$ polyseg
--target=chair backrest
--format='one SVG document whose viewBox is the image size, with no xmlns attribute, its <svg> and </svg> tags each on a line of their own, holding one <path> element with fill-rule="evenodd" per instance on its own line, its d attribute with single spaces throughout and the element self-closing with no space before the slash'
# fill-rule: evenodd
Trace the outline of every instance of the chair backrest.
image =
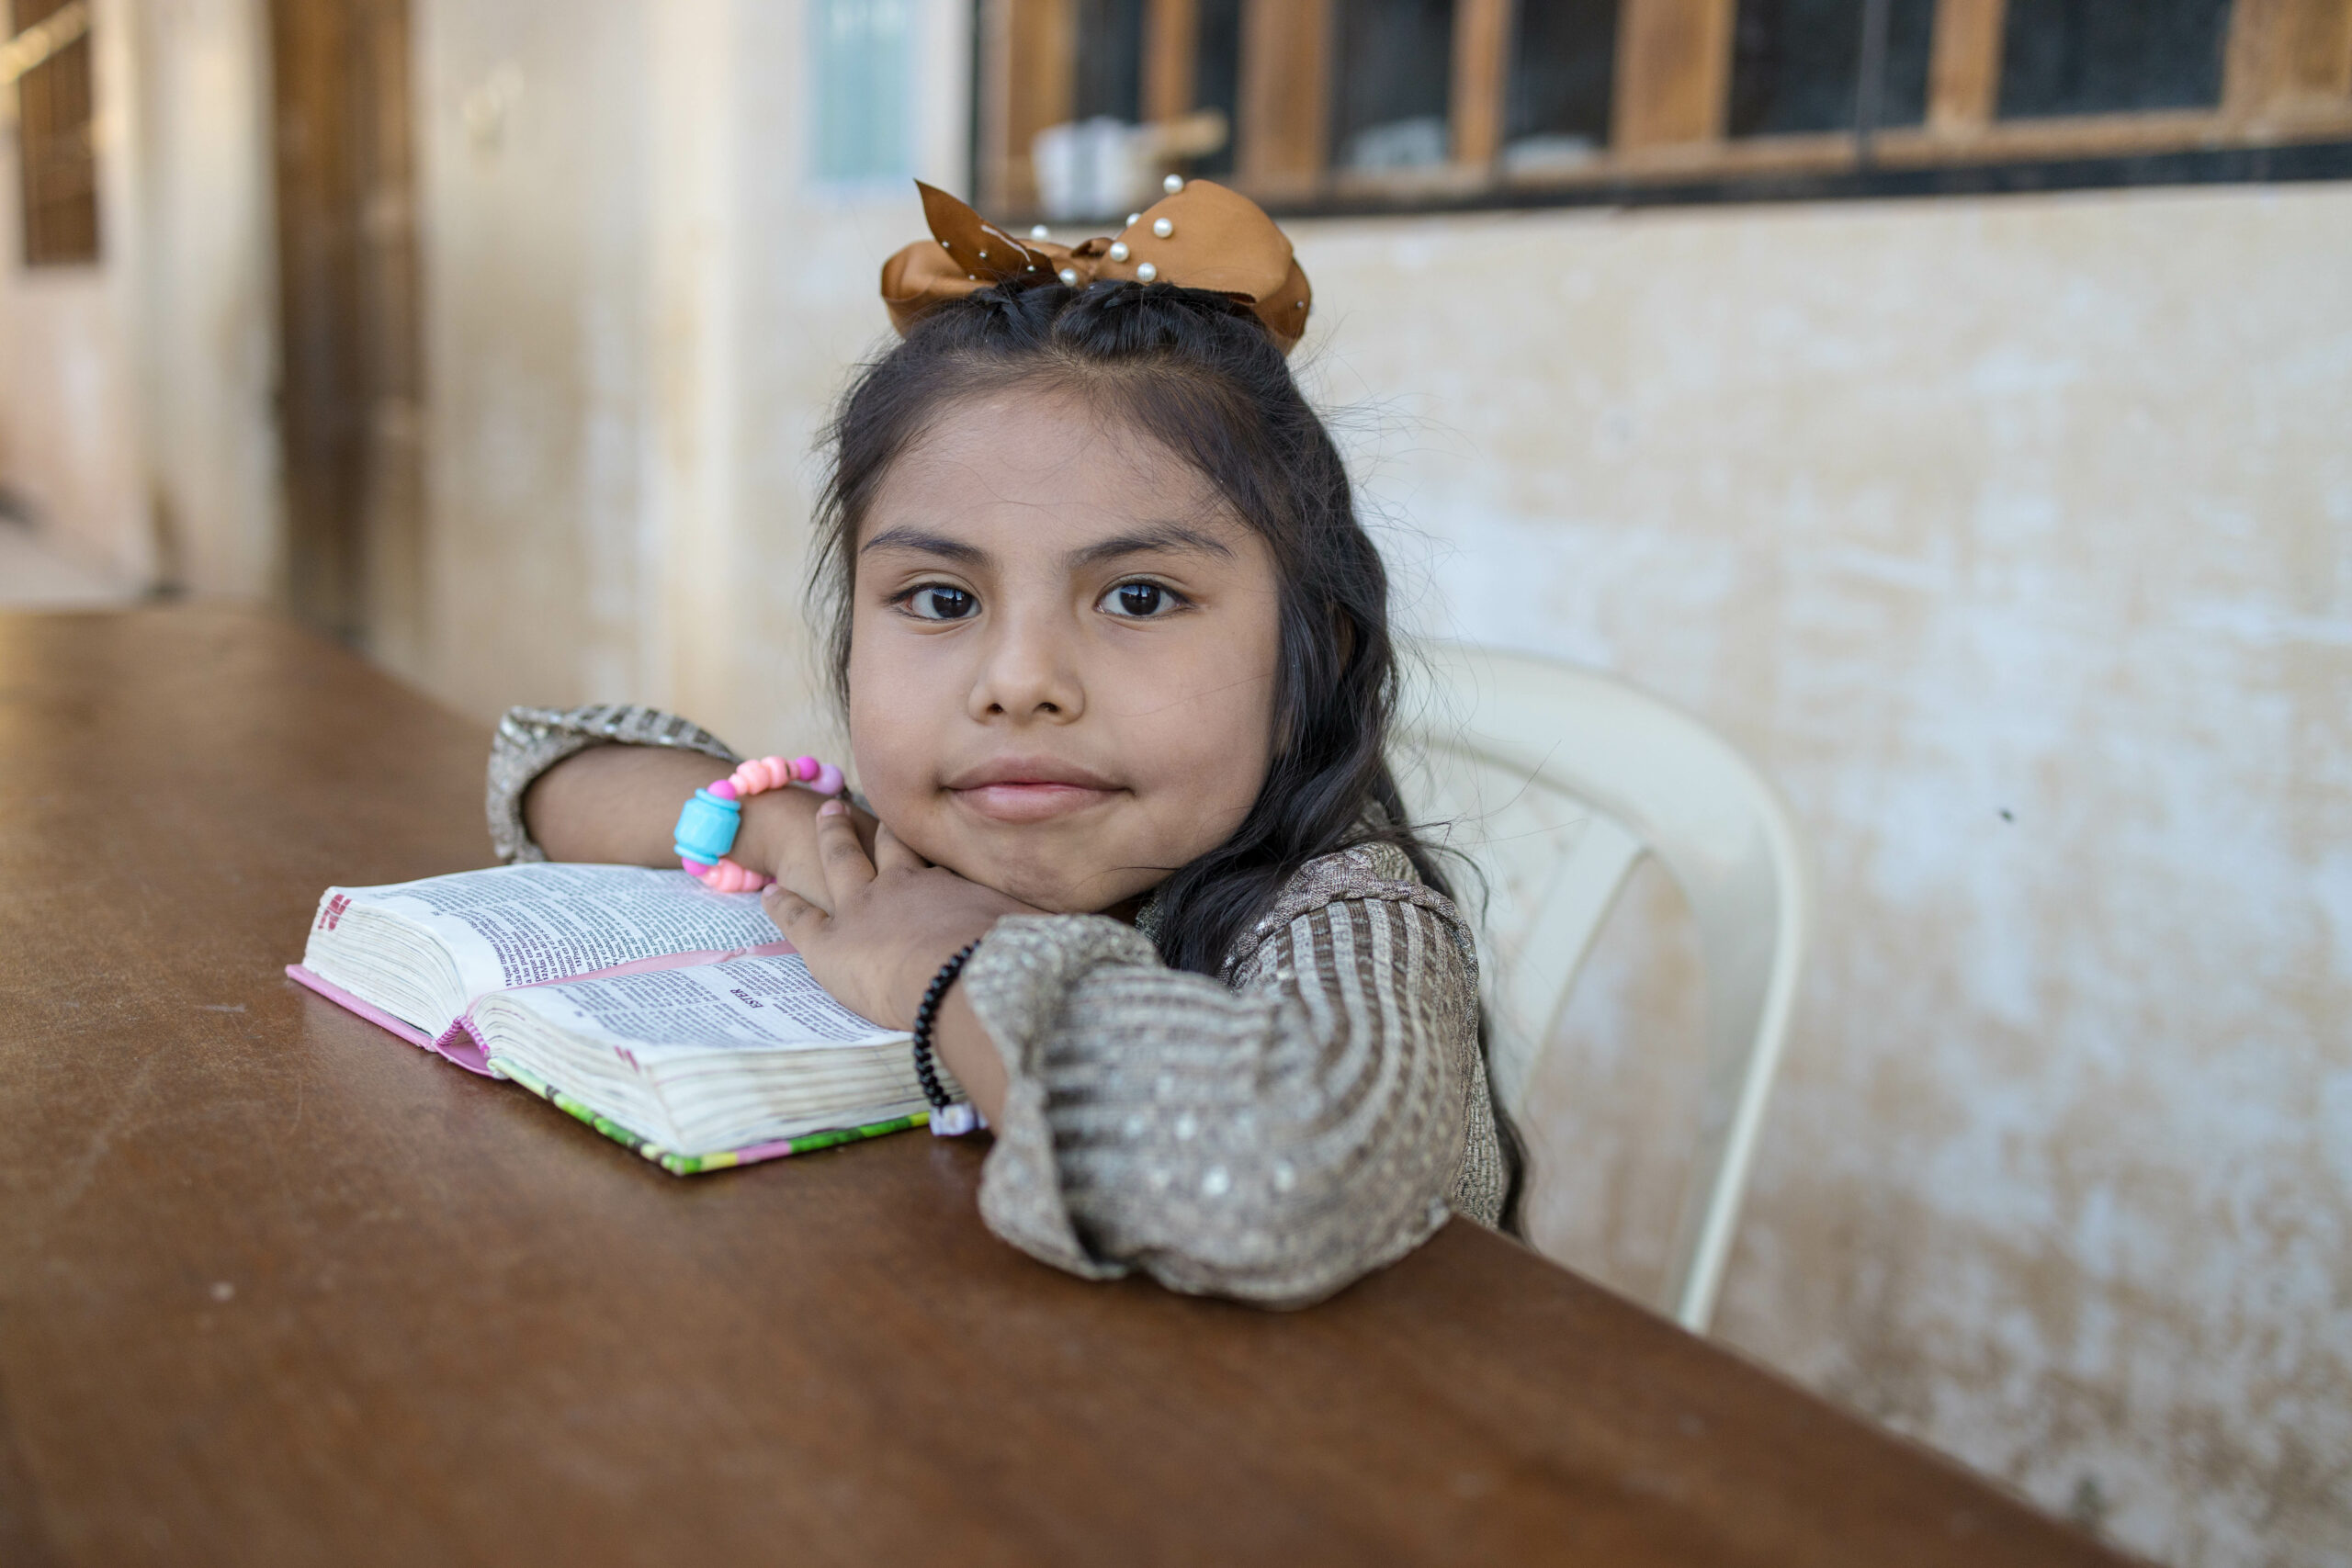
<svg viewBox="0 0 2352 1568">
<path fill-rule="evenodd" d="M 1809 900 L 1800 846 L 1790 817 L 1772 786 L 1727 741 L 1693 717 L 1610 676 L 1546 660 L 1448 644 L 1422 644 L 1408 682 L 1396 773 L 1416 818 L 1472 859 L 1487 881 L 1480 951 L 1490 1015 L 1493 1082 L 1499 1101 L 1515 1114 L 1522 1106 L 1537 1055 L 1551 1035 L 1599 929 L 1640 856 L 1653 853 L 1679 885 L 1696 918 L 1707 987 L 1706 1084 L 1695 1165 L 1685 1191 L 1660 1307 L 1695 1332 L 1710 1324 L 1770 1089 L 1782 1052 L 1806 936 Z"/>
</svg>

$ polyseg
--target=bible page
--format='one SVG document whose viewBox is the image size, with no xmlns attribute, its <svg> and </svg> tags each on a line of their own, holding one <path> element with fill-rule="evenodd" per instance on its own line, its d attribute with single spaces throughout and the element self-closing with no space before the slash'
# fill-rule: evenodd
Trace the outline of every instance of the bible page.
<svg viewBox="0 0 2352 1568">
<path fill-rule="evenodd" d="M 320 915 L 320 925 L 357 913 L 391 917 L 424 930 L 454 959 L 466 998 L 515 987 L 533 986 L 626 965 L 700 963 L 752 952 L 791 951 L 753 894 L 715 894 L 685 873 L 629 866 L 541 863 L 463 873 L 403 884 L 331 891 Z M 342 911 L 334 908 L 338 896 L 349 901 Z"/>
<path fill-rule="evenodd" d="M 499 1012 L 520 1009 L 567 1036 L 590 1038 L 611 1045 L 632 1057 L 657 1056 L 665 1050 L 808 1049 L 886 1043 L 909 1038 L 905 1032 L 878 1026 L 839 1003 L 817 983 L 798 954 L 740 958 L 720 964 L 566 982 L 487 998 L 472 1013 L 481 1035 L 495 1037 Z"/>
</svg>

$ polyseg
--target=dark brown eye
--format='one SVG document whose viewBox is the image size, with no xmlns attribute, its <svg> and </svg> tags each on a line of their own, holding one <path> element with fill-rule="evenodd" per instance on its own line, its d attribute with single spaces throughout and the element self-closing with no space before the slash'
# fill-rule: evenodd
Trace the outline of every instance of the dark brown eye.
<svg viewBox="0 0 2352 1568">
<path fill-rule="evenodd" d="M 1158 616 L 1175 607 L 1179 602 L 1176 594 L 1160 585 L 1146 581 L 1121 583 L 1106 595 L 1102 607 L 1110 614 L 1129 618 L 1150 618 Z"/>
<path fill-rule="evenodd" d="M 915 590 L 908 601 L 910 611 L 921 619 L 953 620 L 966 618 L 977 611 L 978 604 L 976 596 L 963 589 L 942 585 L 933 585 Z"/>
</svg>

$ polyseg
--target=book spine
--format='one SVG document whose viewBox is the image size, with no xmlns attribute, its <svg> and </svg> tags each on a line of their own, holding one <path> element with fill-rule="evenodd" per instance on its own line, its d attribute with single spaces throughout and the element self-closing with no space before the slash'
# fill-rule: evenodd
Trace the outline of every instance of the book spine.
<svg viewBox="0 0 2352 1568">
<path fill-rule="evenodd" d="M 290 964 L 284 968 L 288 977 L 366 1021 L 375 1024 L 406 1042 L 429 1052 L 435 1049 L 434 1041 L 421 1030 L 361 999 L 302 964 Z"/>
</svg>

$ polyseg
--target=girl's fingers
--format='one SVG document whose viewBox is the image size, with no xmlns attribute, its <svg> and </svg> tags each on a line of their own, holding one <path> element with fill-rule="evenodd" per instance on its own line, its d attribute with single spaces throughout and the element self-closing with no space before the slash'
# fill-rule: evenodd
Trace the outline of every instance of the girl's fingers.
<svg viewBox="0 0 2352 1568">
<path fill-rule="evenodd" d="M 817 820 L 818 851 L 834 908 L 839 908 L 844 894 L 875 879 L 875 866 L 858 840 L 847 807 L 836 800 L 827 802 L 819 811 Z"/>
<path fill-rule="evenodd" d="M 781 861 L 769 868 L 778 886 L 821 908 L 829 908 L 824 870 L 817 854 L 817 839 L 813 818 L 807 824 L 795 824 L 792 837 L 786 842 Z"/>
<path fill-rule="evenodd" d="M 877 874 L 896 871 L 919 871 L 928 868 L 929 863 L 909 847 L 885 826 L 877 825 L 875 837 L 875 864 Z"/>
<path fill-rule="evenodd" d="M 762 902 L 772 921 L 797 943 L 809 928 L 810 922 L 826 919 L 826 912 L 780 884 L 775 884 L 762 894 Z"/>
<path fill-rule="evenodd" d="M 877 820 L 865 812 L 852 806 L 849 811 L 849 817 L 857 833 L 861 845 L 868 851 L 869 856 L 873 853 L 879 824 Z"/>
</svg>

